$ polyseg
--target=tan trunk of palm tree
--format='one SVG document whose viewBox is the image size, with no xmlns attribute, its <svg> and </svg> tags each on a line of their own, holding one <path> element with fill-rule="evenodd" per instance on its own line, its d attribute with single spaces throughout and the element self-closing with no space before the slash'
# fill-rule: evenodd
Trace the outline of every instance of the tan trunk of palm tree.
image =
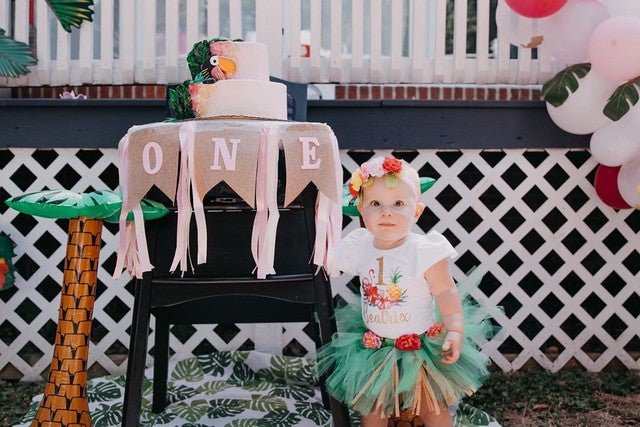
<svg viewBox="0 0 640 427">
<path fill-rule="evenodd" d="M 70 219 L 59 314 L 52 362 L 43 397 L 36 416 L 31 425 L 52 427 L 57 426 L 92 426 L 89 410 L 87 392 L 87 365 L 90 335 L 97 281 L 97 274 L 101 244 L 102 219 L 76 218 Z"/>
</svg>

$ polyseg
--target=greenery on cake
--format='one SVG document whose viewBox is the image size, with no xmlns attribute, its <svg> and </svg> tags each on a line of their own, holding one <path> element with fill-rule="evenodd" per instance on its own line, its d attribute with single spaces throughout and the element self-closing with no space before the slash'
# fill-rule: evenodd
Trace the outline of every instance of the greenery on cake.
<svg viewBox="0 0 640 427">
<path fill-rule="evenodd" d="M 189 53 L 187 57 L 187 63 L 193 80 L 198 75 L 202 72 L 202 64 L 211 56 L 210 47 L 210 41 L 206 40 L 202 40 L 202 41 L 195 43 L 193 47 Z"/>
</svg>

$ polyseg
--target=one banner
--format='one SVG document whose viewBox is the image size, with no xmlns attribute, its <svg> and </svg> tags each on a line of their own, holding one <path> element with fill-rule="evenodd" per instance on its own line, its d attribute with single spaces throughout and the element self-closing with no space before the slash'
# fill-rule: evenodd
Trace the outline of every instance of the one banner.
<svg viewBox="0 0 640 427">
<path fill-rule="evenodd" d="M 124 267 L 135 277 L 141 278 L 143 272 L 150 271 L 153 267 L 149 259 L 144 223 L 140 201 L 154 185 L 172 200 L 175 200 L 178 171 L 179 137 L 179 124 L 171 123 L 167 124 L 156 124 L 131 128 L 119 144 L 120 176 L 120 187 L 123 194 L 123 203 L 120 219 L 120 238 L 116 268 L 114 277 L 119 278 Z M 132 224 L 127 225 L 125 217 L 132 211 L 135 219 Z"/>
</svg>

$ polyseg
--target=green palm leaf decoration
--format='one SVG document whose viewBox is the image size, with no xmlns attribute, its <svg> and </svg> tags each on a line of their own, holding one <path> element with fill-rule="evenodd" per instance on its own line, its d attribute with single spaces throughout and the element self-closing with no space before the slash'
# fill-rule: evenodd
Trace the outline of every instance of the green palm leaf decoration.
<svg viewBox="0 0 640 427">
<path fill-rule="evenodd" d="M 25 75 L 29 73 L 28 66 L 36 65 L 37 61 L 32 55 L 31 49 L 27 44 L 13 40 L 5 35 L 5 31 L 0 28 L 0 76 L 13 78 Z"/>
<path fill-rule="evenodd" d="M 609 118 L 614 121 L 617 121 L 623 117 L 631 108 L 633 106 L 637 104 L 640 98 L 639 94 L 640 86 L 640 76 L 619 86 L 610 98 L 604 108 L 603 113 Z"/>
<path fill-rule="evenodd" d="M 47 218 L 65 218 L 69 219 L 83 217 L 98 219 L 104 219 L 109 222 L 118 222 L 123 199 L 120 194 L 109 191 L 96 191 L 88 193 L 78 193 L 66 190 L 48 190 L 16 196 L 5 201 L 8 206 L 22 213 Z M 156 219 L 168 214 L 168 209 L 159 203 L 144 198 L 141 204 L 145 219 Z M 132 215 L 126 220 L 133 220 Z"/>
<path fill-rule="evenodd" d="M 203 63 L 205 63 L 211 55 L 210 46 L 210 42 L 207 40 L 202 40 L 193 45 L 191 50 L 187 56 L 188 67 L 190 71 L 192 79 L 194 79 L 199 75 L 202 70 L 201 67 Z"/>
<path fill-rule="evenodd" d="M 192 104 L 188 87 L 191 81 L 186 81 L 169 90 L 169 100 L 168 100 L 170 112 L 170 120 L 181 120 L 194 118 L 195 116 L 192 109 Z"/>
<path fill-rule="evenodd" d="M 567 100 L 571 93 L 573 93 L 579 88 L 579 80 L 587 75 L 591 68 L 591 63 L 583 63 L 570 66 L 561 71 L 550 80 L 543 85 L 542 92 L 542 99 L 555 107 L 559 107 Z"/>
<path fill-rule="evenodd" d="M 118 211 L 121 204 L 121 198 L 104 197 L 101 193 L 92 197 L 92 193 L 84 194 L 66 190 L 48 190 L 12 197 L 5 202 L 9 207 L 26 214 L 48 218 L 75 218 L 82 217 L 99 218 L 112 215 L 114 211 Z M 100 205 L 102 201 L 104 205 Z"/>
<path fill-rule="evenodd" d="M 148 199 L 142 199 L 140 203 L 141 205 L 144 220 L 153 220 L 161 218 L 168 214 L 169 210 L 162 204 L 158 202 Z M 120 212 L 120 208 L 109 217 L 104 218 L 104 222 L 115 223 L 119 222 Z M 129 212 L 126 219 L 127 222 L 133 221 L 133 213 Z"/>
<path fill-rule="evenodd" d="M 94 12 L 91 8 L 94 4 L 93 0 L 46 0 L 49 6 L 54 13 L 64 29 L 68 32 L 71 32 L 71 26 L 79 28 L 84 20 L 92 22 L 92 16 Z"/>
</svg>

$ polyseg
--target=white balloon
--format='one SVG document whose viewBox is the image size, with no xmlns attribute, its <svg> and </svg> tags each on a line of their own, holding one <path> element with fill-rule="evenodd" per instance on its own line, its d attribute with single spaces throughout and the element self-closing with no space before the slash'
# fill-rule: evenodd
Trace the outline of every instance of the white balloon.
<svg viewBox="0 0 640 427">
<path fill-rule="evenodd" d="M 499 0 L 496 10 L 496 23 L 500 37 L 504 37 L 510 44 L 517 46 L 527 46 L 532 43 L 535 45 L 536 41 L 534 38 L 542 35 L 542 30 L 540 24 L 540 20 L 528 18 L 520 15 L 516 13 L 508 6 L 504 0 Z"/>
<path fill-rule="evenodd" d="M 590 37 L 595 28 L 608 17 L 607 9 L 597 0 L 571 0 L 556 13 L 541 21 L 544 37 L 544 48 L 563 65 L 569 65 L 579 63 L 589 62 L 589 54 L 588 49 Z"/>
<path fill-rule="evenodd" d="M 596 130 L 590 140 L 591 154 L 598 163 L 611 167 L 618 166 L 631 161 L 640 155 L 640 105 L 636 105 L 618 121 L 612 122 Z"/>
<path fill-rule="evenodd" d="M 640 209 L 640 157 L 638 157 L 630 162 L 623 165 L 620 169 L 618 176 L 618 188 L 621 195 L 626 202 L 631 206 L 637 209 Z"/>
<path fill-rule="evenodd" d="M 610 16 L 627 16 L 631 15 L 633 16 L 640 17 L 640 1 L 636 0 L 607 0 L 606 5 Z"/>
<path fill-rule="evenodd" d="M 613 82 L 600 76 L 592 68 L 585 77 L 579 80 L 579 87 L 575 92 L 570 94 L 567 100 L 560 107 L 555 107 L 547 102 L 547 109 L 551 118 L 556 125 L 567 132 L 580 135 L 592 133 L 601 127 L 612 121 L 602 113 L 603 109 L 607 101 L 619 84 L 619 82 Z"/>
</svg>

